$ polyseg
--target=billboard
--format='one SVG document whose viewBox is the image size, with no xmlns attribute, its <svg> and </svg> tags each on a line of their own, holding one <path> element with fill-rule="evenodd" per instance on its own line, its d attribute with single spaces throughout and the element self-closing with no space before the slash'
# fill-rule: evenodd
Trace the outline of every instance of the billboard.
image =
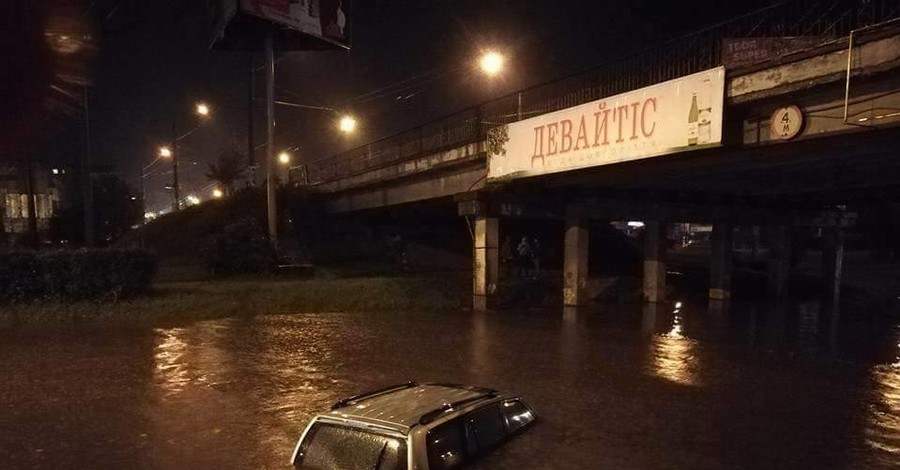
<svg viewBox="0 0 900 470">
<path fill-rule="evenodd" d="M 262 49 L 263 41 L 267 34 L 272 34 L 275 50 L 326 50 L 338 48 L 350 49 L 351 40 L 351 0 L 205 0 L 206 10 L 206 24 L 209 37 L 209 47 L 221 50 L 242 50 L 257 51 Z"/>
<path fill-rule="evenodd" d="M 240 0 L 240 7 L 242 12 L 298 31 L 321 39 L 343 47 L 349 48 L 349 1 L 335 0 Z"/>
<path fill-rule="evenodd" d="M 611 164 L 721 145 L 724 101 L 725 68 L 719 67 L 651 86 L 492 129 L 488 135 L 488 180 L 501 180 L 554 173 Z"/>
</svg>

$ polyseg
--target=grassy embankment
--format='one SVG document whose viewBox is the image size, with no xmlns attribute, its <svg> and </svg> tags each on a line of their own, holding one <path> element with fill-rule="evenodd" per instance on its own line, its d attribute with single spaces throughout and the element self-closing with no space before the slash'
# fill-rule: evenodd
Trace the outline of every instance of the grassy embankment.
<svg viewBox="0 0 900 470">
<path fill-rule="evenodd" d="M 149 295 L 115 302 L 80 301 L 70 303 L 51 301 L 5 305 L 0 308 L 0 326 L 19 326 L 72 323 L 126 325 L 169 325 L 207 319 L 268 314 L 282 314 L 335 312 L 445 311 L 468 307 L 467 284 L 465 279 L 378 276 L 361 278 L 322 277 L 313 279 L 287 280 L 275 278 L 249 279 L 232 279 L 208 281 L 165 283 L 157 284 Z"/>
</svg>

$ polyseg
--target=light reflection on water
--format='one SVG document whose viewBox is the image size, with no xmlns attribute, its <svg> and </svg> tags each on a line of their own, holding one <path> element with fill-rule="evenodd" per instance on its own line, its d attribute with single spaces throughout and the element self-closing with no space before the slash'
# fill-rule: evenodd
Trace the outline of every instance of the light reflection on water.
<svg viewBox="0 0 900 470">
<path fill-rule="evenodd" d="M 697 386 L 702 385 L 696 373 L 698 359 L 694 353 L 696 341 L 684 335 L 684 314 L 682 310 L 684 307 L 682 302 L 676 302 L 671 317 L 671 325 L 665 333 L 655 334 L 649 344 L 650 372 L 659 377 L 683 385 Z M 644 321 L 650 320 L 645 316 Z"/>
<path fill-rule="evenodd" d="M 877 365 L 872 368 L 871 376 L 874 384 L 875 401 L 869 405 L 868 427 L 866 431 L 866 440 L 867 444 L 878 450 L 887 454 L 881 458 L 887 462 L 900 463 L 900 331 L 898 331 L 896 356 L 893 363 Z"/>
<path fill-rule="evenodd" d="M 182 338 L 186 330 L 182 328 L 173 328 L 169 329 L 155 329 L 154 362 L 154 372 L 155 378 L 154 383 L 166 394 L 178 393 L 190 382 L 188 364 L 184 356 L 189 348 Z"/>
</svg>

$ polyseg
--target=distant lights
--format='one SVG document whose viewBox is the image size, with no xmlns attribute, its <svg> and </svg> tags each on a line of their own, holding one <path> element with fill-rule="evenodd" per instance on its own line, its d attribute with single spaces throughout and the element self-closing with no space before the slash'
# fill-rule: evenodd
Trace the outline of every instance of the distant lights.
<svg viewBox="0 0 900 470">
<path fill-rule="evenodd" d="M 221 189 L 215 188 L 217 189 L 214 189 L 212 194 L 214 198 L 218 199 L 223 197 L 224 195 L 223 191 Z"/>
<path fill-rule="evenodd" d="M 193 195 L 190 195 L 186 197 L 186 201 L 187 201 L 189 205 L 196 205 L 200 203 L 201 201 L 198 197 Z"/>
<path fill-rule="evenodd" d="M 58 175 L 60 174 L 60 170 L 57 168 L 53 168 L 51 171 L 53 175 Z"/>
<path fill-rule="evenodd" d="M 288 152 L 284 151 L 285 152 L 281 152 L 278 156 L 278 160 L 281 165 L 286 165 L 290 164 L 291 160 L 291 156 Z"/>
</svg>

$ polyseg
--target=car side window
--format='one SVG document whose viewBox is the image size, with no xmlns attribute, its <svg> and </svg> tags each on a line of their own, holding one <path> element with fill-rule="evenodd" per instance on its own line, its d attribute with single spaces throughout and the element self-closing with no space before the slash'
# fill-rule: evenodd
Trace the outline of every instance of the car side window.
<svg viewBox="0 0 900 470">
<path fill-rule="evenodd" d="M 466 460 L 466 445 L 465 430 L 462 419 L 457 418 L 440 425 L 429 431 L 427 438 L 429 470 L 442 470 L 459 468 Z"/>
<path fill-rule="evenodd" d="M 466 416 L 467 424 L 470 428 L 470 436 L 474 437 L 478 452 L 483 452 L 489 450 L 497 445 L 507 434 L 504 418 L 501 414 L 498 404 L 492 404 L 473 411 Z"/>
<path fill-rule="evenodd" d="M 500 409 L 506 421 L 508 431 L 511 433 L 518 430 L 534 421 L 534 415 L 529 408 L 524 405 L 520 400 L 509 400 L 502 402 Z"/>
</svg>

